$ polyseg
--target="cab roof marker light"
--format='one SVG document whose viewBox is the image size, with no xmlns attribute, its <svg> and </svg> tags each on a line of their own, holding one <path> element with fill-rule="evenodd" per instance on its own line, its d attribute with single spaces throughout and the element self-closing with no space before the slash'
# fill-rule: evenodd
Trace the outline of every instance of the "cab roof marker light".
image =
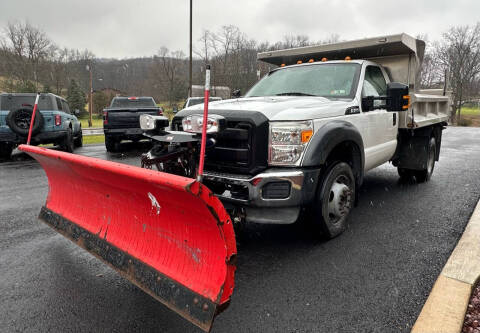
<svg viewBox="0 0 480 333">
<path fill-rule="evenodd" d="M 313 63 L 314 61 L 313 57 L 311 60 L 310 58 L 308 62 L 310 63 Z"/>
<path fill-rule="evenodd" d="M 325 57 L 324 57 L 320 60 L 323 62 L 325 62 L 329 60 Z"/>
<path fill-rule="evenodd" d="M 298 59 L 297 64 L 302 64 L 303 63 L 302 60 L 299 60 Z"/>
</svg>

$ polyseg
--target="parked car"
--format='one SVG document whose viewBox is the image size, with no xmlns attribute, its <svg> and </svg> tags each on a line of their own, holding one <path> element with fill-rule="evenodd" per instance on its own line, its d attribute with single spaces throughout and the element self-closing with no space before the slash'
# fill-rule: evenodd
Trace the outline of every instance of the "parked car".
<svg viewBox="0 0 480 333">
<path fill-rule="evenodd" d="M 110 107 L 103 109 L 103 125 L 104 129 L 106 150 L 110 152 L 116 151 L 119 143 L 123 140 L 130 140 L 137 142 L 142 139 L 146 139 L 140 127 L 139 118 L 141 114 L 159 115 L 163 115 L 163 109 L 157 105 L 152 97 L 113 97 Z"/>
<path fill-rule="evenodd" d="M 32 130 L 31 144 L 35 145 L 52 143 L 61 147 L 64 151 L 73 152 L 75 147 L 79 147 L 83 145 L 83 141 L 81 124 L 77 118 L 70 109 L 66 100 L 59 96 L 49 93 L 40 94 L 38 108 Z M 9 158 L 14 148 L 19 144 L 26 143 L 36 96 L 34 93 L 2 93 L 0 96 L 0 158 Z"/>
<path fill-rule="evenodd" d="M 204 97 L 189 97 L 186 101 L 183 107 L 183 109 L 185 108 L 204 103 Z M 220 97 L 209 97 L 209 102 L 219 101 L 223 99 Z"/>
</svg>

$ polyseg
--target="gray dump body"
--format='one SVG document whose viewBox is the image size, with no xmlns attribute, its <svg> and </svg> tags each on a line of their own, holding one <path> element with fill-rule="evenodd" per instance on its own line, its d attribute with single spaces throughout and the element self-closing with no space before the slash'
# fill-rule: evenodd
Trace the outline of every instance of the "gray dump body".
<svg viewBox="0 0 480 333">
<path fill-rule="evenodd" d="M 344 60 L 347 56 L 353 59 L 367 59 L 383 66 L 389 74 L 391 81 L 403 83 L 409 85 L 411 100 L 411 105 L 408 112 L 401 112 L 399 118 L 399 128 L 421 127 L 436 123 L 447 122 L 450 114 L 451 106 L 449 97 L 432 93 L 427 90 L 420 91 L 420 76 L 425 47 L 425 42 L 403 33 L 401 34 L 330 44 L 303 47 L 260 53 L 256 56 L 258 60 L 279 66 L 297 64 L 297 62 L 319 61 L 323 58 L 330 60 Z"/>
</svg>

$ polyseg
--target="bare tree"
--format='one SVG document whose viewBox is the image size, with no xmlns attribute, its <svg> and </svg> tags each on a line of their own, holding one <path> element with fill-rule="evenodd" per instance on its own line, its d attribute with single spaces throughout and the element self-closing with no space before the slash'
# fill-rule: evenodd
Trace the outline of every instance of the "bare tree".
<svg viewBox="0 0 480 333">
<path fill-rule="evenodd" d="M 197 47 L 194 51 L 195 54 L 202 59 L 205 65 L 209 63 L 210 57 L 211 52 L 212 38 L 211 34 L 209 30 L 204 30 L 203 29 L 201 37 L 197 40 L 200 44 L 200 48 L 198 50 Z"/>
<path fill-rule="evenodd" d="M 286 35 L 283 37 L 282 46 L 284 48 L 291 48 L 302 47 L 310 45 L 309 37 L 305 35 L 293 35 L 289 34 L 291 35 Z"/>
<path fill-rule="evenodd" d="M 33 81 L 38 88 L 39 72 L 41 63 L 47 56 L 52 43 L 48 37 L 44 32 L 28 23 L 16 22 L 9 22 L 5 31 L 5 37 L 1 46 L 3 54 L 6 55 L 6 61 L 8 61 L 11 75 L 22 82 Z"/>
<path fill-rule="evenodd" d="M 443 70 L 448 70 L 448 78 L 450 86 L 453 91 L 454 101 L 454 114 L 451 116 L 453 121 L 460 120 L 462 103 L 468 99 L 471 92 L 471 85 L 480 77 L 480 22 L 473 26 L 452 27 L 448 32 L 444 33 L 442 42 L 436 45 L 436 54 L 441 66 Z"/>
<path fill-rule="evenodd" d="M 443 87 L 445 74 L 439 62 L 435 53 L 435 45 L 430 42 L 428 36 L 425 34 L 420 34 L 416 36 L 416 38 L 425 42 L 426 45 L 420 75 L 420 81 L 421 88 L 427 89 L 432 88 L 438 88 Z"/>
<path fill-rule="evenodd" d="M 152 66 L 152 73 L 155 81 L 160 87 L 164 88 L 167 92 L 166 96 L 170 104 L 171 105 L 179 99 L 184 97 L 187 87 L 186 72 L 187 66 L 185 54 L 181 51 L 170 52 L 167 47 L 161 47 L 157 56 L 154 57 L 154 62 Z"/>
</svg>

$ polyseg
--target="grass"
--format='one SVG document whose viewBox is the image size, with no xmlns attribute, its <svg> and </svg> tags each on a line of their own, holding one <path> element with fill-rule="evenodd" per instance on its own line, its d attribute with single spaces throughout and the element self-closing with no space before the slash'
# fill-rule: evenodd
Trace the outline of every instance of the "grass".
<svg viewBox="0 0 480 333">
<path fill-rule="evenodd" d="M 101 128 L 103 127 L 103 118 L 102 116 L 94 115 L 92 117 L 92 127 Z M 79 119 L 82 125 L 83 130 L 84 129 L 89 128 L 88 123 L 89 118 L 87 114 L 87 116 L 83 116 L 83 114 Z"/>
<path fill-rule="evenodd" d="M 174 116 L 173 109 L 173 107 L 169 106 L 169 102 L 161 102 L 156 104 L 158 105 L 156 106 L 162 107 L 162 108 L 164 111 L 164 116 L 170 119 L 171 121 Z M 177 110 L 180 111 L 185 101 L 181 100 L 183 101 L 178 101 L 173 104 L 176 104 L 177 106 Z"/>
<path fill-rule="evenodd" d="M 83 144 L 93 144 L 104 143 L 105 141 L 105 136 L 103 135 L 92 135 L 88 136 L 83 136 Z"/>
<path fill-rule="evenodd" d="M 480 116 L 480 108 L 478 107 L 462 107 L 461 110 L 461 115 L 467 115 Z"/>
</svg>

